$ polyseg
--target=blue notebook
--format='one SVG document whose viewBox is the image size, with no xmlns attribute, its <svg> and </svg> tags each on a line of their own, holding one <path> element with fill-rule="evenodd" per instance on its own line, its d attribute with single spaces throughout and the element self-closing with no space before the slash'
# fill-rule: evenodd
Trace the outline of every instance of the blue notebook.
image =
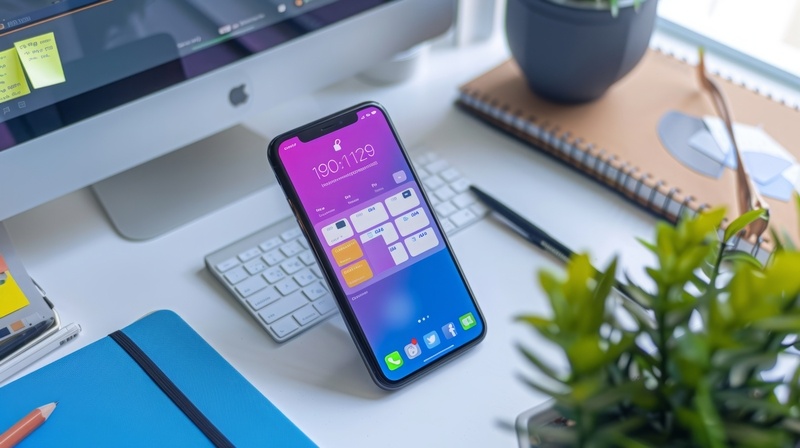
<svg viewBox="0 0 800 448">
<path fill-rule="evenodd" d="M 0 389 L 0 433 L 38 406 L 57 401 L 58 406 L 48 420 L 21 443 L 18 447 L 69 446 L 256 446 L 297 447 L 316 446 L 303 433 L 176 314 L 170 311 L 159 311 L 148 315 L 127 327 L 17 380 Z"/>
</svg>

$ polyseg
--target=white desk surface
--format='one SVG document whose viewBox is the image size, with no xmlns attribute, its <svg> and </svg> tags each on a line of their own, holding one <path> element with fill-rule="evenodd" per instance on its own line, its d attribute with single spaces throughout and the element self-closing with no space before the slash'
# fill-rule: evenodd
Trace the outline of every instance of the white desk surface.
<svg viewBox="0 0 800 448">
<path fill-rule="evenodd" d="M 87 190 L 75 192 L 5 222 L 27 267 L 53 299 L 65 323 L 80 322 L 84 333 L 76 340 L 22 372 L 28 372 L 96 340 L 154 310 L 167 308 L 176 311 L 237 369 L 317 443 L 323 446 L 516 446 L 515 434 L 499 423 L 512 423 L 518 414 L 545 399 L 522 384 L 517 375 L 532 372 L 514 347 L 521 342 L 537 350 L 548 350 L 537 337 L 513 319 L 522 312 L 546 312 L 545 299 L 536 283 L 538 269 L 560 269 L 557 263 L 489 217 L 452 238 L 453 245 L 488 322 L 488 334 L 484 342 L 455 361 L 402 390 L 390 394 L 378 389 L 372 382 L 348 334 L 335 321 L 339 316 L 284 344 L 278 346 L 204 269 L 203 256 L 289 214 L 282 195 L 274 185 L 167 235 L 147 242 L 129 242 L 116 234 Z M 409 149 L 423 144 L 445 157 L 478 185 L 498 197 L 576 250 L 590 250 L 598 264 L 604 264 L 613 253 L 623 253 L 623 267 L 636 271 L 649 259 L 633 238 L 651 236 L 654 219 L 604 188 L 468 116 L 453 106 L 458 86 L 509 57 L 501 34 L 487 42 L 461 47 L 443 46 L 432 50 L 421 72 L 400 86 L 376 87 L 352 78 L 247 122 L 253 129 L 271 135 L 363 100 L 377 100 L 386 106 Z"/>
</svg>

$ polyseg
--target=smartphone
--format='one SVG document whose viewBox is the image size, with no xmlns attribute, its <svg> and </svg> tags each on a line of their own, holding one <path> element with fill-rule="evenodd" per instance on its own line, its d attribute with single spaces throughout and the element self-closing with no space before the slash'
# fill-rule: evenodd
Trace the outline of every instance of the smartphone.
<svg viewBox="0 0 800 448">
<path fill-rule="evenodd" d="M 461 354 L 481 341 L 486 334 L 486 323 L 472 292 L 388 115 L 381 105 L 371 102 L 357 105 L 276 137 L 269 145 L 268 159 L 296 217 L 316 256 L 335 297 L 346 325 L 374 381 L 383 389 L 398 389 Z"/>
</svg>

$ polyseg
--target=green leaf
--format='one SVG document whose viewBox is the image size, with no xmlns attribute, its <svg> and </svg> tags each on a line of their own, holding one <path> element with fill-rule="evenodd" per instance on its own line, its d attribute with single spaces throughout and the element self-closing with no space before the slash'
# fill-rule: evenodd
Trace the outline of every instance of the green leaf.
<svg viewBox="0 0 800 448">
<path fill-rule="evenodd" d="M 628 382 L 615 387 L 611 386 L 603 390 L 599 393 L 583 402 L 582 406 L 586 411 L 595 412 L 606 410 L 622 402 L 631 400 L 634 395 L 638 393 L 646 393 L 648 392 L 640 381 L 635 382 Z"/>
<path fill-rule="evenodd" d="M 646 240 L 637 237 L 636 240 L 643 246 L 651 252 L 655 254 L 658 254 L 658 247 L 651 243 Z"/>
<path fill-rule="evenodd" d="M 772 447 L 787 446 L 789 441 L 786 433 L 778 429 L 772 430 L 760 428 L 756 426 L 743 423 L 728 423 L 724 426 L 730 440 L 736 440 L 738 446 L 767 447 Z"/>
<path fill-rule="evenodd" d="M 601 302 L 604 304 L 611 290 L 616 285 L 616 275 L 617 259 L 616 257 L 611 260 L 608 266 L 599 278 L 599 282 L 594 292 L 594 302 Z"/>
<path fill-rule="evenodd" d="M 770 228 L 769 230 L 775 247 L 774 251 L 777 252 L 781 252 L 785 250 L 786 250 L 784 243 L 782 242 L 782 238 L 774 228 Z"/>
<path fill-rule="evenodd" d="M 706 442 L 704 445 L 715 448 L 724 448 L 726 445 L 726 437 L 722 421 L 711 396 L 710 386 L 704 381 L 702 381 L 695 397 L 695 407 L 703 424 L 698 426 L 703 429 L 702 439 Z"/>
<path fill-rule="evenodd" d="M 551 367 L 546 364 L 530 351 L 521 345 L 517 345 L 517 349 L 524 355 L 524 357 L 540 371 L 551 379 L 562 383 L 563 381 L 560 375 Z"/>
<path fill-rule="evenodd" d="M 755 257 L 749 253 L 742 251 L 737 250 L 735 251 L 726 251 L 723 256 L 723 261 L 728 261 L 734 263 L 747 263 L 751 265 L 756 268 L 762 268 L 763 266 L 760 260 Z"/>
<path fill-rule="evenodd" d="M 779 403 L 769 401 L 762 398 L 753 398 L 746 395 L 746 390 L 738 391 L 721 392 L 717 393 L 717 398 L 722 401 L 726 408 L 733 410 L 758 411 L 770 414 L 774 416 L 791 417 L 795 416 L 790 407 Z"/>
<path fill-rule="evenodd" d="M 570 402 L 571 396 L 566 392 L 560 392 L 545 386 L 528 378 L 522 376 L 518 376 L 518 379 L 532 389 L 547 396 L 551 397 L 561 402 Z"/>
<path fill-rule="evenodd" d="M 641 416 L 633 416 L 606 424 L 597 432 L 597 437 L 605 442 L 606 446 L 617 446 L 629 448 L 647 448 L 648 446 L 629 437 L 627 435 L 647 425 L 648 422 L 646 418 Z"/>
<path fill-rule="evenodd" d="M 738 234 L 753 222 L 759 219 L 763 219 L 768 215 L 765 209 L 757 209 L 756 210 L 752 210 L 743 214 L 734 220 L 726 229 L 724 234 L 723 241 L 726 243 L 732 238 Z"/>
<path fill-rule="evenodd" d="M 800 316 L 778 316 L 760 320 L 753 323 L 753 326 L 760 329 L 784 333 L 800 333 Z"/>
</svg>

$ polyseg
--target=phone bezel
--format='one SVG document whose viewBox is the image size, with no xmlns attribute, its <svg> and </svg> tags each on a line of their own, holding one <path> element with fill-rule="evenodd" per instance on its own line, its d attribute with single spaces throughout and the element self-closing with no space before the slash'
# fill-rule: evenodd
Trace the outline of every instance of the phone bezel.
<svg viewBox="0 0 800 448">
<path fill-rule="evenodd" d="M 310 219 L 302 206 L 298 195 L 278 154 L 280 146 L 284 141 L 297 137 L 305 143 L 357 122 L 357 111 L 371 107 L 381 110 L 397 143 L 401 153 L 410 169 L 412 178 L 420 187 L 419 189 L 428 208 L 434 210 L 393 123 L 385 108 L 376 101 L 360 103 L 277 136 L 270 143 L 268 149 L 268 160 L 296 218 L 313 251 L 329 285 L 347 327 L 353 339 L 361 357 L 364 361 L 373 380 L 380 387 L 387 390 L 398 389 L 436 369 L 462 354 L 485 339 L 487 323 L 473 292 L 436 214 L 431 213 L 458 273 L 472 301 L 482 325 L 482 331 L 473 339 L 438 359 L 398 380 L 391 380 L 384 375 L 380 365 L 380 359 L 374 354 L 342 287 L 339 283 L 332 266 L 325 255 L 325 249 L 317 237 Z"/>
</svg>

